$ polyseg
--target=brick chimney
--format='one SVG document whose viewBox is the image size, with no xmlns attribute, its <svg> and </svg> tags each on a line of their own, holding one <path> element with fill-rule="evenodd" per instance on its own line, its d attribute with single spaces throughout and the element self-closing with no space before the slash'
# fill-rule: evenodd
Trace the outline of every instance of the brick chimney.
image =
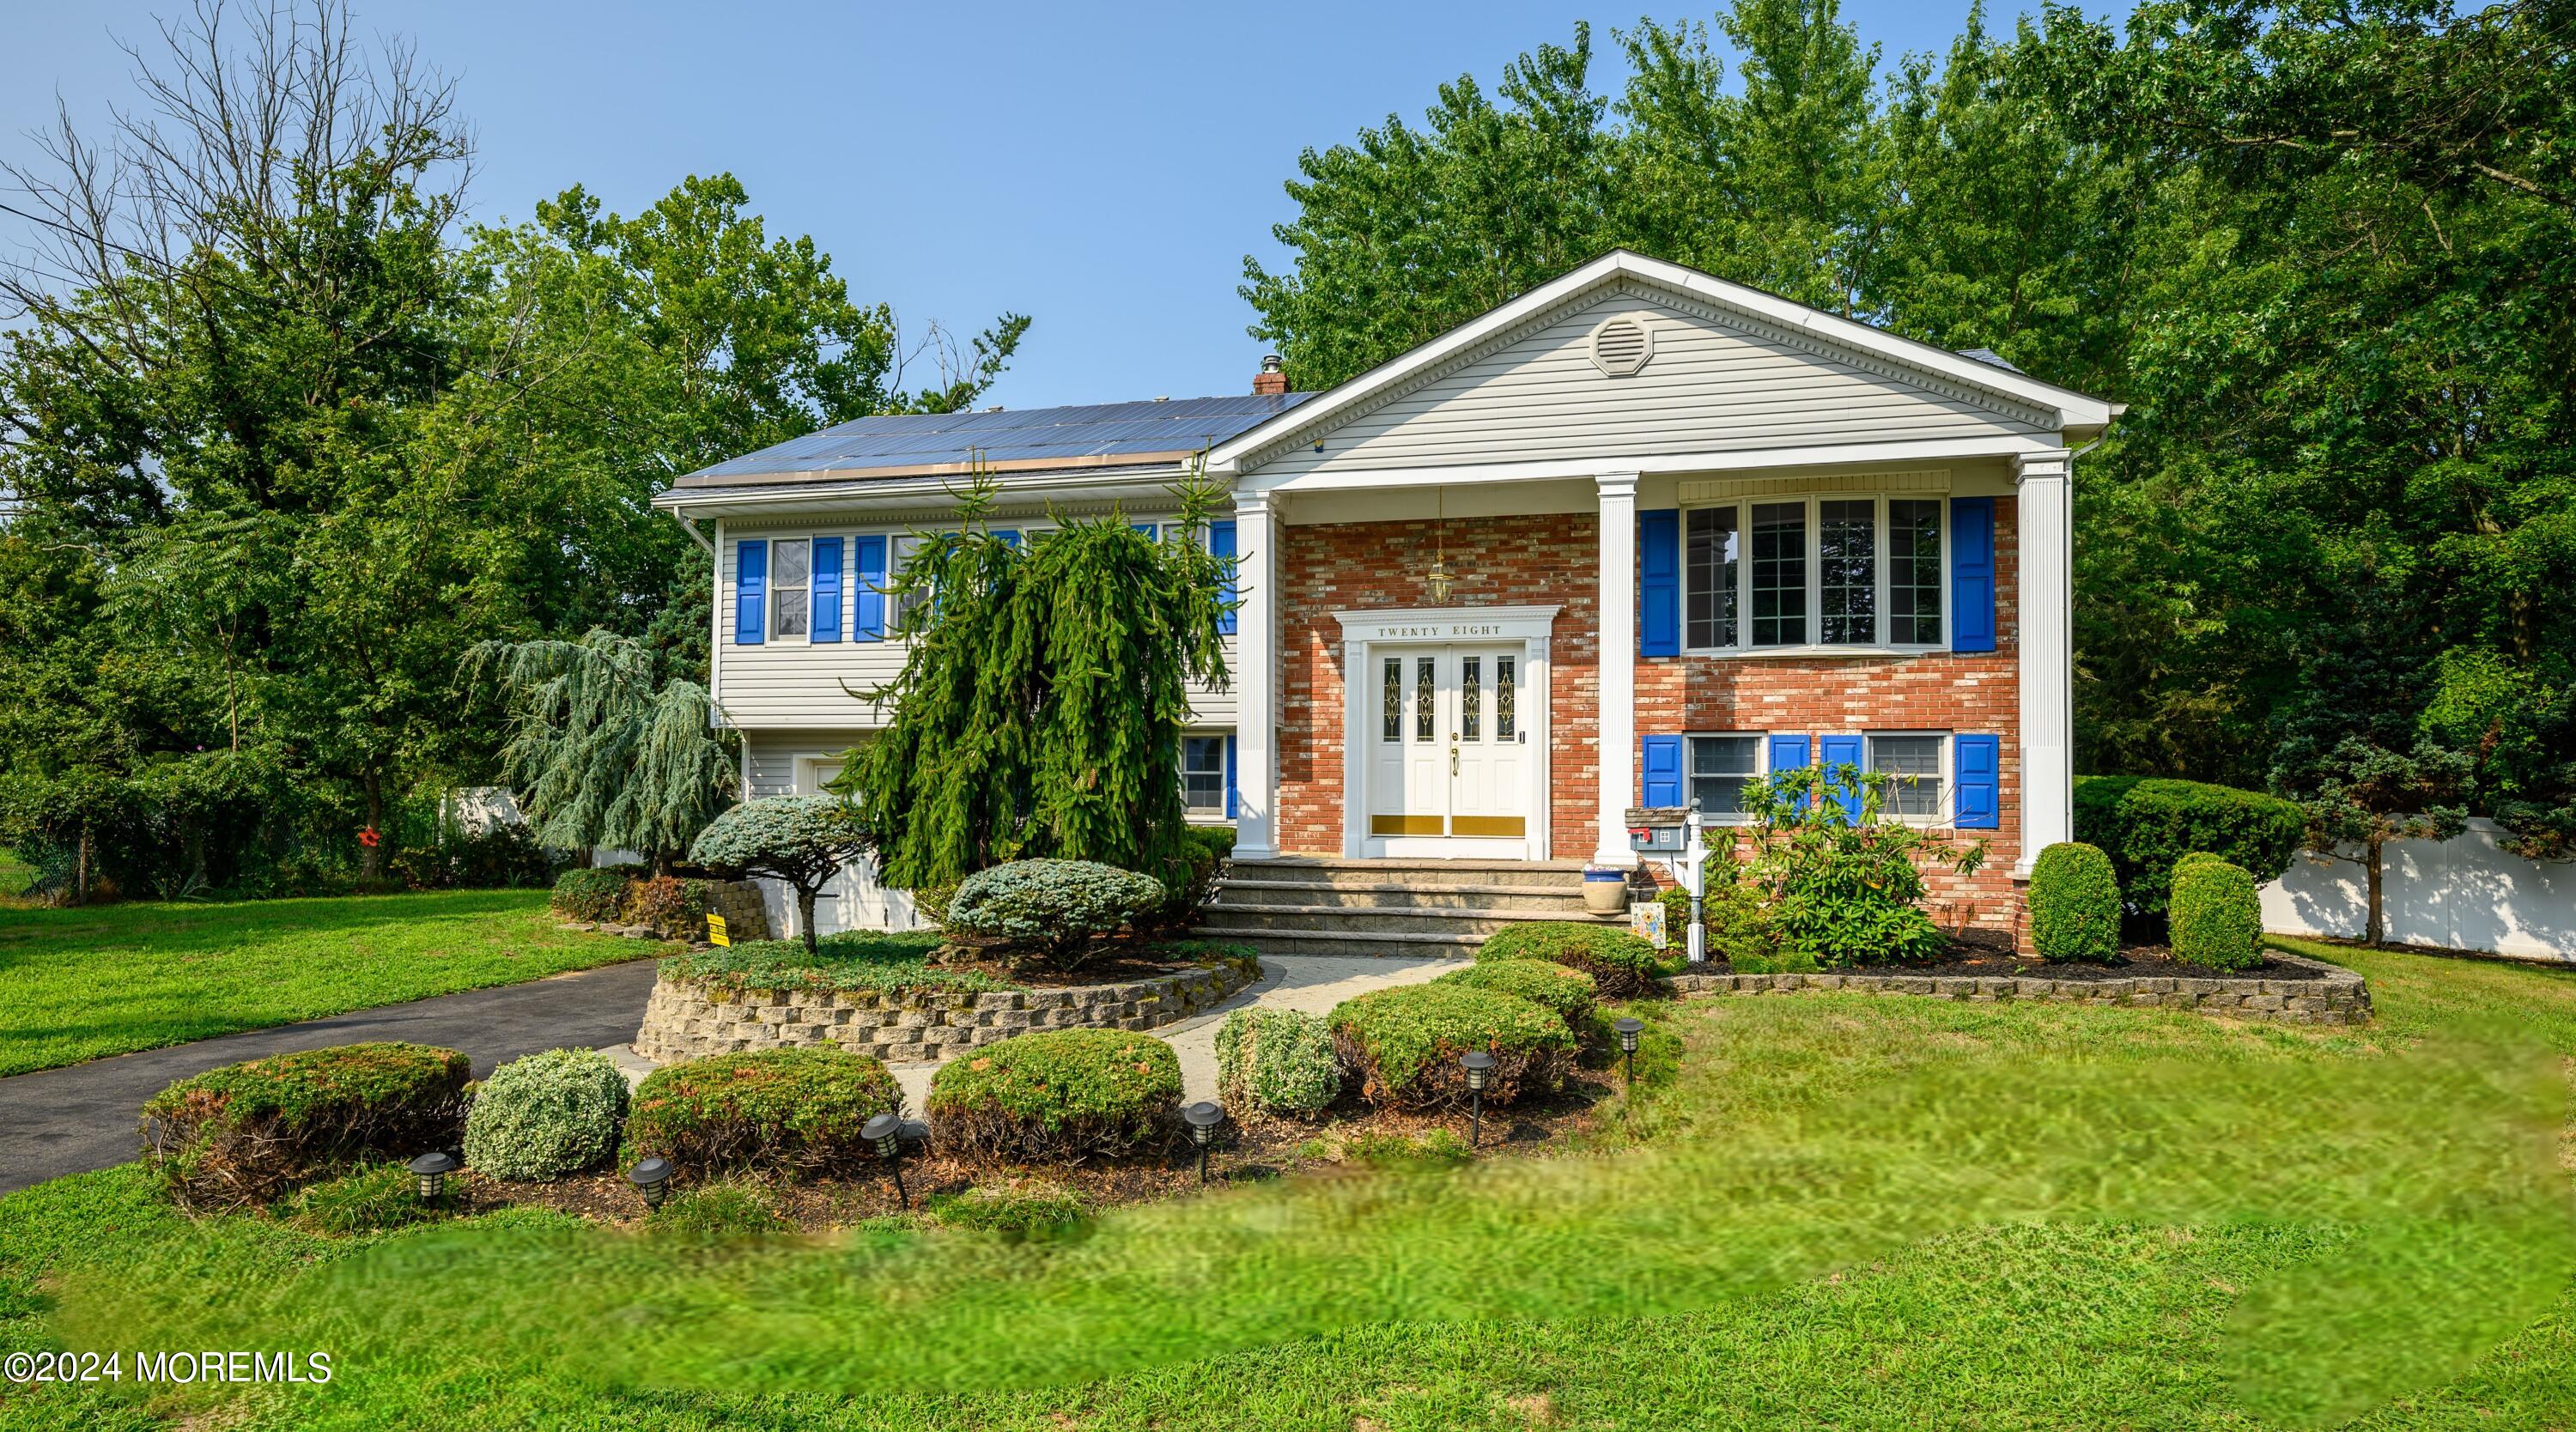
<svg viewBox="0 0 2576 1432">
<path fill-rule="evenodd" d="M 1275 353 L 1264 356 L 1260 370 L 1256 377 L 1252 391 L 1255 396 L 1274 396 L 1290 392 L 1281 357 Z"/>
</svg>

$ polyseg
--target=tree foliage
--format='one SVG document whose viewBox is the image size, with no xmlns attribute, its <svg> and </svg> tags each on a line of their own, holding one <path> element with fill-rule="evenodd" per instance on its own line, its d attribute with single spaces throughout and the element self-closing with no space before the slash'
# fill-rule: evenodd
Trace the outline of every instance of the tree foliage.
<svg viewBox="0 0 2576 1432">
<path fill-rule="evenodd" d="M 927 535 L 888 587 L 893 606 L 909 606 L 907 663 L 896 681 L 864 695 L 889 717 L 884 731 L 849 753 L 839 785 L 856 796 L 860 826 L 887 882 L 899 888 L 943 886 L 1005 861 L 1040 858 L 1094 861 L 1152 875 L 1174 888 L 1187 883 L 1190 857 L 1179 756 L 1193 682 L 1223 688 L 1228 678 L 1219 629 L 1231 573 L 1197 541 L 1155 541 L 1132 530 L 1123 515 L 1069 520 L 1026 547 L 1007 542 L 985 527 L 995 489 L 982 479 L 962 496 L 963 531 Z M 1178 486 L 1182 527 L 1196 530 L 1212 512 L 1216 490 L 1201 480 Z"/>
<path fill-rule="evenodd" d="M 860 857 L 867 849 L 847 800 L 833 795 L 763 797 L 746 801 L 724 812 L 698 834 L 688 850 L 691 861 L 739 875 L 766 876 L 790 885 L 798 900 L 800 932 L 809 955 L 819 952 L 813 909 L 819 891 L 837 876 L 842 866 Z"/>
<path fill-rule="evenodd" d="M 598 847 L 636 851 L 665 873 L 697 834 L 730 802 L 735 785 L 734 765 L 713 731 L 708 693 L 693 680 L 655 678 L 653 655 L 641 641 L 596 628 L 578 641 L 487 642 L 470 649 L 464 662 L 468 684 L 498 688 L 509 722 L 500 767 L 539 843 L 578 851 Z"/>
</svg>

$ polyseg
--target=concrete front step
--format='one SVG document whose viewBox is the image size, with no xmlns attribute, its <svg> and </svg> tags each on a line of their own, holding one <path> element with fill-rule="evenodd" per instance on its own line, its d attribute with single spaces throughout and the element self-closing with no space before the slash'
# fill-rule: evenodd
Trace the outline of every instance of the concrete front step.
<svg viewBox="0 0 2576 1432">
<path fill-rule="evenodd" d="M 1376 882 L 1343 884 L 1311 879 L 1284 880 L 1233 878 L 1224 880 L 1218 899 L 1226 907 L 1299 906 L 1406 908 L 1430 910 L 1486 909 L 1557 912 L 1569 918 L 1586 917 L 1579 886 L 1562 890 L 1509 884 Z"/>
<path fill-rule="evenodd" d="M 1567 920 L 1564 912 L 1476 908 L 1462 909 L 1272 905 L 1229 906 L 1221 902 L 1203 908 L 1202 923 L 1208 927 L 1242 931 L 1325 930 L 1356 934 L 1444 931 L 1480 940 L 1516 923 Z"/>
<path fill-rule="evenodd" d="M 1230 862 L 1228 879 L 1263 881 L 1305 881 L 1347 886 L 1398 884 L 1472 884 L 1572 891 L 1579 899 L 1583 863 L 1567 861 L 1349 859 L 1344 857 L 1292 856 L 1267 860 Z"/>
<path fill-rule="evenodd" d="M 1357 934 L 1329 929 L 1281 930 L 1236 930 L 1203 926 L 1191 932 L 1194 937 L 1247 944 L 1266 954 L 1426 959 L 1445 958 L 1472 959 L 1483 938 L 1446 932 Z"/>
</svg>

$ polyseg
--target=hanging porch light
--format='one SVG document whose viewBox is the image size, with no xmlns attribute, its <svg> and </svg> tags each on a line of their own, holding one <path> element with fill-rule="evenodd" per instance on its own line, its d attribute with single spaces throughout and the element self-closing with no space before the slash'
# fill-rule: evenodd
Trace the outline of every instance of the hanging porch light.
<svg viewBox="0 0 2576 1432">
<path fill-rule="evenodd" d="M 1430 602 L 1435 606 L 1449 605 L 1453 589 L 1453 577 L 1445 562 L 1445 490 L 1435 486 L 1435 559 L 1427 575 L 1427 584 Z"/>
</svg>

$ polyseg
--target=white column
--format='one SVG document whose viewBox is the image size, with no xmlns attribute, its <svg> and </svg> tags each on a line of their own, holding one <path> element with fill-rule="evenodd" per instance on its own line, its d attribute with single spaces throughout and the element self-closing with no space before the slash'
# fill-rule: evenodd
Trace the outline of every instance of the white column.
<svg viewBox="0 0 2576 1432">
<path fill-rule="evenodd" d="M 1616 472 L 1597 475 L 1599 517 L 1598 806 L 1593 863 L 1629 867 L 1636 863 L 1625 833 L 1625 812 L 1633 802 L 1636 782 L 1635 756 L 1636 472 Z"/>
<path fill-rule="evenodd" d="M 1278 855 L 1275 817 L 1278 647 L 1280 624 L 1274 510 L 1268 493 L 1238 492 L 1236 499 L 1238 570 L 1237 646 L 1233 671 L 1237 703 L 1237 806 L 1235 859 L 1266 859 Z"/>
<path fill-rule="evenodd" d="M 2015 616 L 2018 657 L 2021 851 L 2014 873 L 2026 876 L 2045 846 L 2071 839 L 2072 747 L 2071 641 L 2071 456 L 2061 448 L 2016 458 L 2018 574 Z"/>
</svg>

